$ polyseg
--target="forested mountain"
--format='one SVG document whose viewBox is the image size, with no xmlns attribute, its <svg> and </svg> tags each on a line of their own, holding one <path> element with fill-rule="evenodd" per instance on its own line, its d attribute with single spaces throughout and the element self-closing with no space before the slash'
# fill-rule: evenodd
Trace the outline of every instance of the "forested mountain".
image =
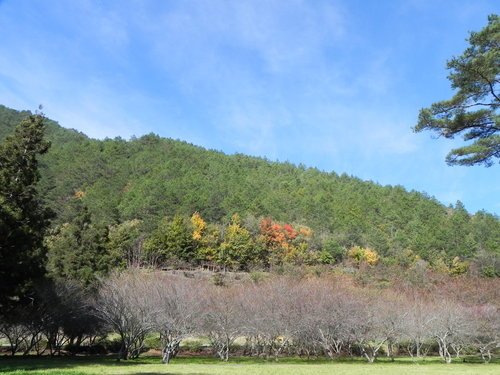
<svg viewBox="0 0 500 375">
<path fill-rule="evenodd" d="M 72 203 L 75 196 L 79 196 L 90 212 L 94 221 L 109 226 L 135 219 L 141 220 L 146 236 L 155 229 L 162 217 L 178 215 L 188 217 L 197 211 L 206 222 L 227 224 L 232 215 L 238 213 L 251 232 L 251 224 L 267 216 L 277 222 L 309 227 L 314 234 L 311 243 L 320 248 L 329 241 L 344 249 L 359 246 L 375 249 L 381 256 L 397 260 L 410 254 L 431 261 L 439 258 L 450 262 L 454 257 L 469 258 L 485 253 L 500 253 L 500 222 L 498 217 L 485 212 L 469 214 L 459 201 L 454 207 L 447 207 L 424 193 L 406 190 L 400 186 L 384 186 L 345 175 L 322 172 L 316 169 L 241 155 L 230 155 L 151 134 L 126 141 L 120 138 L 100 140 L 92 139 L 77 131 L 63 128 L 55 122 L 47 120 L 47 137 L 52 143 L 51 149 L 42 159 L 40 189 L 48 204 L 57 214 L 54 225 L 71 221 L 75 215 Z M 28 112 L 19 112 L 0 105 L 0 140 L 9 134 Z"/>
</svg>

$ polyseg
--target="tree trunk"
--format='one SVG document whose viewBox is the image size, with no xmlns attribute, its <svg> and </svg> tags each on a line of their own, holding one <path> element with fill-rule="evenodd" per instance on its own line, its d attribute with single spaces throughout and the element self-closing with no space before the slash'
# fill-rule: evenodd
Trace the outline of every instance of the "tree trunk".
<svg viewBox="0 0 500 375">
<path fill-rule="evenodd" d="M 179 341 L 175 340 L 176 341 L 171 341 L 165 344 L 165 345 L 162 351 L 163 355 L 163 363 L 168 364 L 172 358 L 174 358 L 177 353 L 180 343 L 180 339 Z"/>
<path fill-rule="evenodd" d="M 438 338 L 439 352 L 440 356 L 447 364 L 451 363 L 452 359 L 451 353 L 449 352 L 447 344 L 445 338 Z"/>
<path fill-rule="evenodd" d="M 488 349 L 486 349 L 480 348 L 481 357 L 482 357 L 484 363 L 490 363 L 491 359 L 491 351 Z"/>
<path fill-rule="evenodd" d="M 388 355 L 390 358 L 392 363 L 393 362 L 395 361 L 394 354 L 394 344 L 391 342 L 389 342 L 388 345 Z"/>
<path fill-rule="evenodd" d="M 118 357 L 118 361 L 123 360 L 128 360 L 128 348 L 125 342 L 125 340 L 122 340 L 122 342 Z"/>
</svg>

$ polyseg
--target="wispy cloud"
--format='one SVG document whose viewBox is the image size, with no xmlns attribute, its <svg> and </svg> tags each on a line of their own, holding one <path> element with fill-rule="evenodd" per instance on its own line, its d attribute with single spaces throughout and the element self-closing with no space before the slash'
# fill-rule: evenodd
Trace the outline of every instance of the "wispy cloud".
<svg viewBox="0 0 500 375">
<path fill-rule="evenodd" d="M 151 131 L 229 152 L 242 152 L 349 173 L 386 183 L 402 183 L 445 199 L 456 196 L 472 200 L 474 181 L 485 181 L 487 174 L 467 171 L 463 177 L 445 165 L 443 159 L 450 145 L 411 133 L 419 109 L 450 94 L 445 78 L 444 61 L 463 47 L 466 32 L 485 20 L 492 7 L 488 1 L 471 2 L 463 0 L 404 2 L 395 6 L 390 0 L 373 3 L 332 0 L 265 0 L 113 1 L 74 0 L 70 2 L 13 0 L 0 2 L 0 102 L 21 109 L 32 109 L 42 102 L 48 115 L 67 127 L 74 127 L 94 137 L 142 135 Z M 484 195 L 498 196 L 498 188 L 492 192 L 481 186 Z"/>
</svg>

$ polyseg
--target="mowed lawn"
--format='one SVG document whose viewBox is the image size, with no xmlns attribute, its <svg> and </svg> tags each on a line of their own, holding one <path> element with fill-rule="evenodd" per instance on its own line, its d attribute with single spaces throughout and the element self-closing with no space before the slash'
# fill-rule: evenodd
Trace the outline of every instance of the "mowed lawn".
<svg viewBox="0 0 500 375">
<path fill-rule="evenodd" d="M 86 357 L 68 358 L 8 358 L 2 357 L 0 361 L 0 374 L 32 375 L 43 374 L 68 375 L 107 374 L 140 374 L 151 375 L 155 374 L 186 375 L 244 375 L 248 374 L 263 375 L 370 375 L 402 375 L 441 374 L 458 375 L 462 374 L 473 375 L 500 375 L 500 363 L 493 363 L 487 364 L 458 362 L 447 365 L 440 362 L 436 359 L 428 359 L 423 362 L 414 362 L 407 358 L 399 359 L 394 363 L 382 361 L 372 364 L 365 363 L 359 360 L 334 361 L 320 360 L 284 359 L 277 362 L 245 358 L 233 358 L 227 363 L 222 363 L 212 358 L 178 358 L 168 365 L 161 364 L 158 357 L 146 357 L 135 360 L 118 362 L 110 358 L 90 358 Z"/>
</svg>

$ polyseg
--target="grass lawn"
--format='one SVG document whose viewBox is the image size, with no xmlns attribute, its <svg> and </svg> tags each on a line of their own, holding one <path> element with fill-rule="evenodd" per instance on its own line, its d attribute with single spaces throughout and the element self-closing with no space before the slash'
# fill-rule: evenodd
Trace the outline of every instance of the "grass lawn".
<svg viewBox="0 0 500 375">
<path fill-rule="evenodd" d="M 212 358 L 175 358 L 170 365 L 161 365 L 159 357 L 146 357 L 135 360 L 118 362 L 110 358 L 69 357 L 57 358 L 25 358 L 19 357 L 13 358 L 1 357 L 0 362 L 0 374 L 33 375 L 44 374 L 67 375 L 108 374 L 142 374 L 151 375 L 155 374 L 186 375 L 243 375 L 247 374 L 264 375 L 360 375 L 416 375 L 424 374 L 439 375 L 443 374 L 456 375 L 464 374 L 471 375 L 500 375 L 500 363 L 483 364 L 458 362 L 447 365 L 434 358 L 430 358 L 423 362 L 414 362 L 408 358 L 400 359 L 393 363 L 381 360 L 373 364 L 368 364 L 358 360 L 329 361 L 325 360 L 282 359 L 278 362 L 249 358 L 233 358 L 227 363 L 222 363 Z"/>
</svg>

